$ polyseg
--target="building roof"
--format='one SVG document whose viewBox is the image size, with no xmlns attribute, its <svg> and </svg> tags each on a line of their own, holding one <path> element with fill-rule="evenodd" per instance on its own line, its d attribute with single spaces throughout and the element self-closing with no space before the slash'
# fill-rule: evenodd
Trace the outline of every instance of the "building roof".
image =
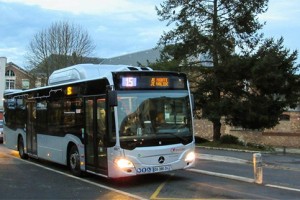
<svg viewBox="0 0 300 200">
<path fill-rule="evenodd" d="M 161 51 L 161 50 L 157 48 L 154 48 L 150 49 L 133 53 L 115 57 L 105 59 L 100 63 L 103 64 L 107 64 L 116 65 L 121 64 L 125 65 L 138 66 L 143 66 L 148 67 L 149 63 L 153 63 L 158 62 L 156 61 L 160 59 Z"/>
<path fill-rule="evenodd" d="M 31 76 L 31 74 L 22 68 L 12 62 L 8 62 L 10 63 L 7 63 L 6 68 L 10 66 L 14 68 L 22 73 L 27 75 L 30 76 Z"/>
</svg>

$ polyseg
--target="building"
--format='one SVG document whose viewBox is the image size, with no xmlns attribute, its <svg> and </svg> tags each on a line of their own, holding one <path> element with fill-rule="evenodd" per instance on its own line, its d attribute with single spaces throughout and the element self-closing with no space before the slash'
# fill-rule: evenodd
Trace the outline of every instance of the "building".
<svg viewBox="0 0 300 200">
<path fill-rule="evenodd" d="M 33 77 L 25 70 L 15 64 L 11 62 L 10 62 L 6 64 L 5 75 L 5 90 L 18 89 L 27 89 L 32 88 L 36 85 L 33 82 Z"/>
<path fill-rule="evenodd" d="M 3 108 L 3 95 L 5 87 L 5 71 L 7 60 L 7 58 L 5 57 L 0 57 L 0 110 L 4 109 Z"/>
<path fill-rule="evenodd" d="M 7 63 L 7 58 L 3 57 L 0 57 L 0 99 L 1 97 L 0 106 L 0 110 L 4 109 L 3 108 L 3 95 L 5 90 L 23 89 L 27 89 L 31 88 L 35 86 L 35 84 L 33 81 L 33 77 L 25 70 L 15 64 L 11 62 Z"/>
<path fill-rule="evenodd" d="M 135 66 L 141 66 L 148 67 L 149 63 L 153 63 L 157 62 L 160 58 L 161 52 L 161 50 L 157 48 L 153 48 L 147 50 L 136 52 L 120 56 L 104 59 L 103 60 L 100 64 L 110 64 L 114 65 L 121 64 Z"/>
</svg>

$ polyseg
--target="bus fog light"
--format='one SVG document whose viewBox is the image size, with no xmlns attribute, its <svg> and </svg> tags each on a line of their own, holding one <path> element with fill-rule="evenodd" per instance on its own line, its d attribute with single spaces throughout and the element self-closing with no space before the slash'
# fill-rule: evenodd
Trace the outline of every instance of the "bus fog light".
<svg viewBox="0 0 300 200">
<path fill-rule="evenodd" d="M 116 160 L 116 163 L 119 168 L 124 169 L 133 168 L 134 166 L 132 162 L 126 159 L 122 159 L 124 158 Z"/>
<path fill-rule="evenodd" d="M 195 159 L 195 153 L 194 152 L 190 152 L 186 155 L 185 160 L 187 162 L 193 162 Z"/>
</svg>

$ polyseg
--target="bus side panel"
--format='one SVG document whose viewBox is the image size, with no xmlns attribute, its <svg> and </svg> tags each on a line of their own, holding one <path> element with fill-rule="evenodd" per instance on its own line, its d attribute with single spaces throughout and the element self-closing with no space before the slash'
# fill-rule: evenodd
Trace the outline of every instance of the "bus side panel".
<svg viewBox="0 0 300 200">
<path fill-rule="evenodd" d="M 81 152 L 83 148 L 79 148 L 80 146 L 83 146 L 79 138 L 73 135 L 68 134 L 63 137 L 54 136 L 39 134 L 37 135 L 38 147 L 38 157 L 47 160 L 61 164 L 66 165 L 67 165 L 67 148 L 69 143 L 71 142 L 77 145 L 78 147 L 79 152 Z"/>
<path fill-rule="evenodd" d="M 37 153 L 38 151 L 38 157 L 43 159 L 48 160 L 59 163 L 63 164 L 62 161 L 62 139 L 63 138 L 54 136 L 39 134 L 37 134 L 37 140 L 38 148 Z"/>
<path fill-rule="evenodd" d="M 24 143 L 24 147 L 28 146 L 26 144 L 26 132 L 22 129 L 17 129 L 15 130 L 11 129 L 4 125 L 4 140 L 3 142 L 6 147 L 10 149 L 17 150 L 18 150 L 18 136 L 21 135 L 22 135 Z M 27 149 L 25 148 L 25 153 L 27 153 Z"/>
</svg>

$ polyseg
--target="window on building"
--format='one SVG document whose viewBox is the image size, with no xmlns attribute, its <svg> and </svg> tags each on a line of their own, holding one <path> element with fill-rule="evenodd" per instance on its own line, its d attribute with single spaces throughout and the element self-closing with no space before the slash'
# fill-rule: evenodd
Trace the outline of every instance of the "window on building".
<svg viewBox="0 0 300 200">
<path fill-rule="evenodd" d="M 29 79 L 22 79 L 22 89 L 29 89 L 30 84 Z"/>
<path fill-rule="evenodd" d="M 7 70 L 5 74 L 6 78 L 5 76 L 6 82 L 6 87 L 4 88 L 9 89 L 15 89 L 15 81 L 16 79 L 14 71 L 10 70 Z"/>
<path fill-rule="evenodd" d="M 5 76 L 12 77 L 16 76 L 15 75 L 14 71 L 10 70 L 7 70 L 5 74 Z"/>
<path fill-rule="evenodd" d="M 6 82 L 6 89 L 15 89 L 15 80 L 13 80 L 7 79 Z"/>
</svg>

